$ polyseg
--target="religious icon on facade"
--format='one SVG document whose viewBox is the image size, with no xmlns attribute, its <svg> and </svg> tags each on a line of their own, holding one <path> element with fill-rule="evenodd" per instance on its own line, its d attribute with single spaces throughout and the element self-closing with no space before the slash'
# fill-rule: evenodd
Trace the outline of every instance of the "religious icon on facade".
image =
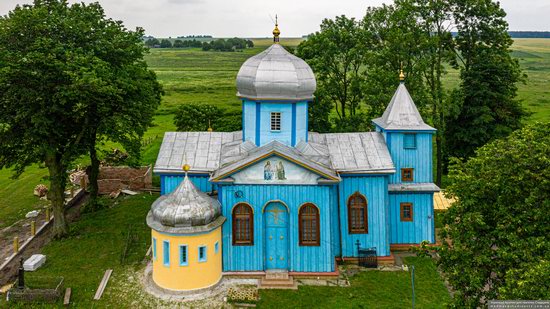
<svg viewBox="0 0 550 309">
<path fill-rule="evenodd" d="M 286 180 L 285 173 L 285 171 L 284 166 L 282 161 L 278 161 L 276 168 L 277 174 L 277 179 L 280 180 Z"/>
<path fill-rule="evenodd" d="M 265 165 L 264 166 L 264 180 L 272 180 L 273 178 L 274 172 L 270 161 L 267 161 Z"/>
</svg>

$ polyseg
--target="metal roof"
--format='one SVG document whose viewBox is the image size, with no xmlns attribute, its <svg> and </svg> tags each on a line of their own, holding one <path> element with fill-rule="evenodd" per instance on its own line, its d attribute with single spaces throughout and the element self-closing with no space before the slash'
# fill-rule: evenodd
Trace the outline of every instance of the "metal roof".
<svg viewBox="0 0 550 309">
<path fill-rule="evenodd" d="M 381 117 L 371 121 L 385 130 L 419 130 L 424 131 L 428 130 L 431 131 L 435 130 L 434 128 L 424 123 L 424 122 L 404 83 L 401 82 L 390 103 Z"/>
<path fill-rule="evenodd" d="M 278 141 L 271 141 L 271 142 L 261 147 L 257 147 L 249 152 L 243 157 L 233 163 L 223 167 L 216 171 L 215 171 L 210 180 L 220 180 L 239 170 L 242 167 L 247 166 L 252 163 L 259 161 L 272 155 L 278 155 L 317 173 L 329 179 L 338 181 L 339 177 L 335 171 L 314 161 L 311 160 L 297 149 L 286 145 Z"/>
<path fill-rule="evenodd" d="M 278 141 L 274 148 L 288 154 L 320 166 L 317 168 L 344 173 L 394 173 L 395 169 L 384 139 L 381 133 L 375 132 L 343 133 L 320 134 L 313 132 L 309 132 L 308 142 L 300 141 L 295 148 L 286 146 Z M 249 141 L 242 142 L 242 131 L 235 132 L 166 132 L 154 169 L 154 173 L 170 173 L 174 174 L 183 173 L 182 166 L 187 162 L 191 167 L 190 173 L 203 173 L 210 174 L 220 169 L 249 158 L 259 151 L 266 151 L 267 148 L 259 147 Z"/>
<path fill-rule="evenodd" d="M 241 130 L 234 132 L 166 132 L 154 168 L 154 173 L 183 173 L 182 166 L 186 163 L 191 166 L 190 173 L 208 173 L 214 171 L 219 167 L 221 154 L 223 145 L 237 141 L 241 144 L 242 134 Z"/>
<path fill-rule="evenodd" d="M 393 192 L 439 192 L 440 188 L 436 185 L 432 183 L 401 183 L 399 184 L 389 184 L 388 187 L 388 191 Z"/>
<path fill-rule="evenodd" d="M 274 44 L 264 51 L 248 59 L 241 67 L 237 76 L 237 87 L 238 91 L 237 96 L 257 100 L 311 100 L 316 89 L 316 81 L 313 71 L 305 61 L 293 55 L 287 51 L 280 44 Z"/>
<path fill-rule="evenodd" d="M 319 151 L 326 151 L 331 163 L 331 167 L 341 173 L 394 173 L 395 169 L 388 149 L 384 139 L 381 133 L 375 132 L 339 133 L 322 134 L 310 132 L 308 142 L 312 147 Z"/>
<path fill-rule="evenodd" d="M 193 231 L 192 227 L 208 225 L 217 219 L 221 214 L 221 206 L 219 202 L 196 188 L 187 175 L 179 185 L 172 193 L 160 197 L 151 205 L 151 217 L 148 216 L 148 224 L 152 227 L 159 229 L 163 227 L 182 228 L 186 228 L 189 232 Z"/>
</svg>

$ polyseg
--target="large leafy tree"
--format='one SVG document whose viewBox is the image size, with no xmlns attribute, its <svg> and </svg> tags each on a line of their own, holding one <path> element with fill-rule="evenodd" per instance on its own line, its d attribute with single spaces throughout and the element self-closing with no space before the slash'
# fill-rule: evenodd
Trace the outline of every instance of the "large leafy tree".
<svg viewBox="0 0 550 309">
<path fill-rule="evenodd" d="M 94 42 L 86 47 L 89 58 L 89 70 L 94 74 L 86 74 L 85 79 L 91 89 L 90 96 L 87 102 L 86 122 L 88 126 L 86 139 L 91 163 L 88 173 L 90 198 L 89 205 L 91 209 L 96 208 L 97 203 L 99 167 L 100 163 L 96 148 L 106 140 L 120 143 L 131 156 L 131 163 L 137 164 L 140 157 L 141 138 L 151 123 L 155 112 L 160 103 L 162 90 L 154 72 L 149 70 L 143 58 L 147 50 L 141 40 L 144 34 L 144 30 L 128 31 L 120 22 L 106 18 L 103 10 L 97 3 L 85 7 L 85 13 L 90 24 L 88 28 L 81 29 L 87 41 Z"/>
<path fill-rule="evenodd" d="M 324 100 L 329 100 L 334 103 L 334 107 L 337 117 L 338 123 L 345 123 L 348 118 L 356 116 L 359 111 L 360 103 L 363 99 L 362 84 L 363 80 L 361 68 L 364 63 L 367 49 L 365 47 L 361 29 L 355 19 L 344 16 L 337 16 L 334 20 L 328 19 L 323 20 L 320 31 L 311 35 L 298 46 L 296 53 L 311 65 L 317 75 L 318 88 Z"/>
<path fill-rule="evenodd" d="M 444 219 L 445 227 L 442 232 L 442 238 L 452 240 L 444 243 L 439 264 L 455 290 L 454 305 L 458 307 L 469 307 L 474 308 L 484 304 L 491 299 L 550 299 L 550 282 L 548 278 L 550 271 L 550 215 L 550 151 L 550 124 L 538 123 L 515 132 L 506 138 L 496 140 L 478 149 L 475 156 L 465 163 L 459 163 L 451 166 L 450 177 L 452 184 L 447 188 L 447 192 L 458 199 L 446 213 Z"/>
<path fill-rule="evenodd" d="M 452 8 L 454 22 L 457 30 L 457 35 L 455 39 L 455 49 L 457 62 L 460 67 L 461 84 L 458 90 L 453 94 L 454 102 L 457 108 L 448 118 L 445 140 L 448 155 L 467 158 L 473 154 L 475 149 L 496 138 L 504 137 L 521 126 L 521 120 L 526 114 L 520 103 L 516 98 L 517 92 L 517 85 L 523 78 L 518 61 L 512 58 L 510 48 L 513 42 L 508 32 L 508 25 L 505 19 L 506 14 L 499 4 L 490 0 L 454 0 Z"/>
<path fill-rule="evenodd" d="M 50 183 L 49 198 L 52 204 L 54 217 L 53 233 L 57 238 L 67 233 L 67 223 L 64 216 L 64 192 L 67 181 L 67 171 L 74 159 L 86 153 L 92 144 L 90 129 L 98 124 L 93 123 L 96 119 L 88 113 L 105 107 L 108 100 L 119 96 L 124 98 L 142 84 L 132 83 L 114 74 L 138 74 L 134 77 L 139 80 L 144 78 L 138 70 L 123 69 L 124 63 L 114 69 L 108 59 L 123 59 L 127 48 L 132 49 L 126 42 L 108 42 L 109 38 L 116 41 L 123 37 L 113 35 L 117 28 L 105 26 L 114 23 L 121 27 L 120 23 L 102 20 L 103 13 L 98 4 L 78 4 L 70 5 L 64 0 L 35 0 L 33 5 L 18 6 L 6 16 L 0 18 L 0 167 L 13 167 L 18 174 L 26 167 L 37 162 L 45 162 L 49 171 Z M 121 106 L 120 116 L 129 106 Z M 154 77 L 149 74 L 148 79 Z"/>
</svg>

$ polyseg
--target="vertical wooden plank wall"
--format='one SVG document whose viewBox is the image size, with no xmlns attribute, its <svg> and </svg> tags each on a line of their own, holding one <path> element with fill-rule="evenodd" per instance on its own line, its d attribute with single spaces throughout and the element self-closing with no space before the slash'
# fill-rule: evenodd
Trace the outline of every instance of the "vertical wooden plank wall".
<svg viewBox="0 0 550 309">
<path fill-rule="evenodd" d="M 352 257 L 357 256 L 357 250 L 356 241 L 359 240 L 361 247 L 376 247 L 378 256 L 390 256 L 388 237 L 389 233 L 386 213 L 387 205 L 387 175 L 359 176 L 351 176 L 341 175 L 342 179 L 340 186 L 340 222 L 342 237 L 342 255 L 345 257 Z M 350 234 L 348 227 L 348 217 L 347 202 L 349 197 L 357 191 L 366 197 L 368 205 L 368 234 Z"/>
<path fill-rule="evenodd" d="M 263 209 L 271 201 L 279 201 L 285 204 L 289 209 L 289 247 L 290 271 L 309 272 L 329 272 L 335 270 L 333 249 L 334 245 L 331 234 L 331 216 L 337 215 L 331 212 L 333 199 L 330 195 L 335 186 L 297 185 L 221 185 L 219 192 L 222 205 L 222 214 L 228 218 L 223 227 L 223 263 L 224 271 L 255 271 L 264 270 L 264 222 Z M 241 202 L 249 203 L 254 211 L 254 246 L 232 246 L 232 231 L 231 212 L 234 206 Z M 313 203 L 320 209 L 320 246 L 299 246 L 298 209 L 305 203 Z"/>
</svg>

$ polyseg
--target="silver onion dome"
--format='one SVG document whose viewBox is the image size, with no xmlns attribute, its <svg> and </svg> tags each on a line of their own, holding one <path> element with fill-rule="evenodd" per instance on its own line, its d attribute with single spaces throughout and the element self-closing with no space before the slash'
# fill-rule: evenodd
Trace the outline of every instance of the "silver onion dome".
<svg viewBox="0 0 550 309">
<path fill-rule="evenodd" d="M 279 44 L 274 44 L 264 51 L 248 59 L 241 67 L 237 76 L 237 87 L 238 91 L 237 96 L 254 100 L 311 100 L 316 89 L 316 82 L 314 74 L 309 65 L 303 60 L 293 55 L 287 51 Z"/>
<path fill-rule="evenodd" d="M 193 227 L 206 227 L 219 218 L 221 213 L 221 207 L 219 202 L 196 188 L 187 175 L 186 175 L 181 183 L 172 193 L 159 197 L 152 205 L 147 220 L 148 225 L 157 230 L 164 231 L 171 230 L 175 231 L 181 228 L 193 230 Z"/>
</svg>

